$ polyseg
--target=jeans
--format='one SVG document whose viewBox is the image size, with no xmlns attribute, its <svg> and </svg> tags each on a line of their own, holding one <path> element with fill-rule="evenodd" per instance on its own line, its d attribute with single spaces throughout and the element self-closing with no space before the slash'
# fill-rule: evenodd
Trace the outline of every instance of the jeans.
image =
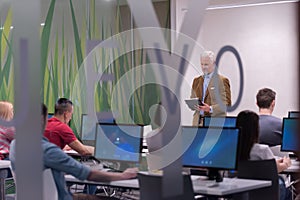
<svg viewBox="0 0 300 200">
<path fill-rule="evenodd" d="M 83 193 L 88 194 L 95 194 L 96 190 L 97 190 L 97 186 L 95 185 L 85 185 L 83 192 Z"/>
<path fill-rule="evenodd" d="M 280 175 L 279 177 L 279 188 L 280 200 L 292 200 L 292 195 L 291 191 L 287 188 L 286 187 L 284 180 Z"/>
</svg>

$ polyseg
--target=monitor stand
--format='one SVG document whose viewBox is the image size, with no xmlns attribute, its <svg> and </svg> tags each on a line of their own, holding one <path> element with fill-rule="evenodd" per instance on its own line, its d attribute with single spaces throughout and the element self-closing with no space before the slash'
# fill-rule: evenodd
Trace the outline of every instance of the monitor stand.
<svg viewBox="0 0 300 200">
<path fill-rule="evenodd" d="M 217 182 L 222 182 L 223 180 L 223 178 L 220 172 L 216 169 L 209 169 L 208 172 L 208 179 L 211 180 L 215 180 Z"/>
</svg>

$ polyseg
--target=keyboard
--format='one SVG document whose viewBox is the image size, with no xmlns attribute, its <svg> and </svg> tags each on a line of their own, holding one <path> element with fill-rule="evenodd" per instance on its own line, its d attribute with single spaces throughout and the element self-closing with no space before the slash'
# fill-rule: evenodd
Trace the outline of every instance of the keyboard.
<svg viewBox="0 0 300 200">
<path fill-rule="evenodd" d="M 291 159 L 291 166 L 300 166 L 300 161 L 293 159 Z"/>
<path fill-rule="evenodd" d="M 94 163 L 96 162 L 92 162 L 88 161 L 90 162 L 83 162 L 81 163 L 87 166 L 93 170 L 102 170 L 103 169 L 103 165 L 102 164 Z"/>
<path fill-rule="evenodd" d="M 107 171 L 108 172 L 123 172 L 123 171 L 111 168 L 104 168 L 103 170 Z"/>
<path fill-rule="evenodd" d="M 300 172 L 300 162 L 296 160 L 292 159 L 291 162 L 291 166 L 289 167 L 285 170 L 283 171 L 288 172 Z"/>
<path fill-rule="evenodd" d="M 96 165 L 91 165 L 90 168 L 94 170 L 103 170 L 103 166 L 100 164 L 94 164 Z"/>
</svg>

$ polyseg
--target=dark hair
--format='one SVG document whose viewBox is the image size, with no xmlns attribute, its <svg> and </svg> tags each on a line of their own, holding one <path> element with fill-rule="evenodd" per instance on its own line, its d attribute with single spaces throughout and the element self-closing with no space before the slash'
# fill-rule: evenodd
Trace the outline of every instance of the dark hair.
<svg viewBox="0 0 300 200">
<path fill-rule="evenodd" d="M 46 128 L 45 127 L 48 116 L 47 117 L 48 113 L 48 109 L 46 105 L 42 103 L 41 107 L 42 121 L 42 129 Z"/>
<path fill-rule="evenodd" d="M 70 99 L 64 98 L 59 98 L 56 103 L 55 106 L 55 114 L 61 115 L 65 113 L 63 112 L 69 111 L 71 110 L 71 106 L 73 105 L 72 101 L 68 100 Z"/>
<path fill-rule="evenodd" d="M 259 132 L 259 116 L 254 112 L 249 110 L 245 110 L 245 111 L 240 112 L 237 117 L 236 126 L 241 128 L 241 131 L 239 145 L 239 160 L 248 160 L 250 157 L 250 153 L 252 148 L 254 144 L 258 142 Z"/>
<path fill-rule="evenodd" d="M 256 97 L 257 104 L 259 108 L 268 108 L 270 107 L 272 102 L 273 102 L 274 99 L 275 101 L 276 92 L 275 92 L 272 90 L 268 88 L 262 88 L 264 89 L 260 89 L 257 94 Z"/>
</svg>

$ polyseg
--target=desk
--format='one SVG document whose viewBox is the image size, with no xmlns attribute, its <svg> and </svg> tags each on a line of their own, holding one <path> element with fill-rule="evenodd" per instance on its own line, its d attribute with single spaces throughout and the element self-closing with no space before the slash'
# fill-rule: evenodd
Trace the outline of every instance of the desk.
<svg viewBox="0 0 300 200">
<path fill-rule="evenodd" d="M 65 178 L 67 182 L 75 183 L 80 184 L 89 184 L 105 186 L 116 187 L 121 188 L 138 189 L 139 189 L 138 179 L 123 180 L 119 181 L 105 182 L 97 182 L 84 180 L 84 181 L 79 180 L 73 176 L 71 175 L 65 175 Z"/>
<path fill-rule="evenodd" d="M 194 192 L 197 194 L 207 195 L 222 196 L 230 195 L 245 192 L 252 190 L 259 189 L 265 187 L 271 186 L 271 181 L 255 180 L 248 179 L 230 178 L 224 178 L 223 182 L 219 183 L 218 186 L 212 187 L 208 187 L 204 180 L 200 176 L 196 176 L 192 175 L 191 178 L 192 179 Z M 139 189 L 138 179 L 134 179 L 118 181 L 106 182 L 81 181 L 77 179 L 71 175 L 66 175 L 65 177 L 67 182 L 82 184 L 90 184 L 115 187 L 133 189 Z"/>
<path fill-rule="evenodd" d="M 248 179 L 232 178 L 225 178 L 224 177 L 223 182 L 218 183 L 218 185 L 213 187 L 208 187 L 207 184 L 208 180 L 204 180 L 199 176 L 193 176 L 192 174 L 191 178 L 193 183 L 193 188 L 195 193 L 205 195 L 224 196 L 245 192 L 247 192 L 251 190 L 259 189 L 265 187 L 271 186 L 271 181 L 255 180 Z"/>
<path fill-rule="evenodd" d="M 7 170 L 11 170 L 9 169 L 11 164 L 10 161 L 6 160 L 0 160 L 0 191 L 1 195 L 0 193 L 1 200 L 5 200 L 5 179 L 6 179 L 8 174 Z"/>
<path fill-rule="evenodd" d="M 79 156 L 81 155 L 76 151 L 72 149 L 68 149 L 70 150 L 63 150 L 65 153 L 72 156 L 72 155 Z M 84 145 L 87 150 L 92 154 L 90 155 L 94 155 L 94 147 L 93 146 L 85 145 Z"/>
<path fill-rule="evenodd" d="M 297 194 L 296 184 L 299 182 L 300 164 L 299 161 L 294 160 L 290 160 L 292 161 L 292 165 L 288 168 L 281 172 L 282 174 L 286 174 L 288 179 L 288 183 L 287 186 L 291 188 L 292 193 L 292 197 L 294 197 L 295 193 Z"/>
<path fill-rule="evenodd" d="M 300 162 L 295 160 L 291 160 L 291 166 L 282 172 L 285 173 L 296 173 L 300 172 Z"/>
<path fill-rule="evenodd" d="M 292 166 L 294 165 L 291 166 L 282 172 L 285 173 L 299 173 L 300 171 L 300 166 Z"/>
</svg>

